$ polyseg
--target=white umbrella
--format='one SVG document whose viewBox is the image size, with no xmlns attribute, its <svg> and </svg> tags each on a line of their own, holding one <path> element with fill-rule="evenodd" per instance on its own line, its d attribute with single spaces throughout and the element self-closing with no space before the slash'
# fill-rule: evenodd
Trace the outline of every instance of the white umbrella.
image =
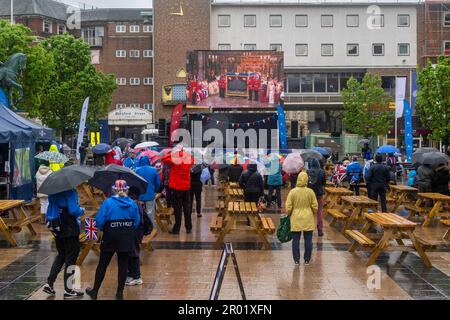
<svg viewBox="0 0 450 320">
<path fill-rule="evenodd" d="M 288 155 L 285 160 L 282 167 L 285 172 L 289 174 L 295 174 L 299 173 L 304 166 L 304 161 L 300 153 L 299 152 L 295 152 Z"/>
<path fill-rule="evenodd" d="M 159 146 L 159 144 L 158 143 L 153 141 L 148 141 L 150 142 L 144 142 L 139 144 L 135 146 L 135 149 L 140 149 L 154 147 Z"/>
</svg>

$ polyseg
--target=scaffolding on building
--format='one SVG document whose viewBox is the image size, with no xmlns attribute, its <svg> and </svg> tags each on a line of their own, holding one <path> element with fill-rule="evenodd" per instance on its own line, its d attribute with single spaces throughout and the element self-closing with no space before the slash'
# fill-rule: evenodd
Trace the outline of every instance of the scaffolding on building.
<svg viewBox="0 0 450 320">
<path fill-rule="evenodd" d="M 422 46 L 422 59 L 432 59 L 442 55 L 450 55 L 449 51 L 445 49 L 445 41 L 450 41 L 450 31 L 449 27 L 445 25 L 445 13 L 450 13 L 450 1 L 440 0 L 426 0 L 424 3 L 424 22 L 422 28 L 424 28 L 423 38 L 421 46 Z"/>
</svg>

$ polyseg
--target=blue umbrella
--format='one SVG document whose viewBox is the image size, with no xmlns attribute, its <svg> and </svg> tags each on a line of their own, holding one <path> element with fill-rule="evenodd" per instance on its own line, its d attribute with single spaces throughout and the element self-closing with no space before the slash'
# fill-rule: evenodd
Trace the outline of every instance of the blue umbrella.
<svg viewBox="0 0 450 320">
<path fill-rule="evenodd" d="M 327 149 L 322 147 L 314 147 L 312 150 L 319 152 L 322 156 L 327 157 L 331 154 L 330 150 Z"/>
<path fill-rule="evenodd" d="M 385 145 L 380 147 L 379 147 L 377 151 L 378 154 L 387 154 L 391 153 L 393 154 L 399 152 L 399 149 L 393 146 L 389 145 Z"/>
<path fill-rule="evenodd" d="M 101 143 L 97 145 L 93 148 L 93 153 L 96 154 L 104 154 L 108 153 L 111 149 L 111 146 L 107 144 Z"/>
</svg>

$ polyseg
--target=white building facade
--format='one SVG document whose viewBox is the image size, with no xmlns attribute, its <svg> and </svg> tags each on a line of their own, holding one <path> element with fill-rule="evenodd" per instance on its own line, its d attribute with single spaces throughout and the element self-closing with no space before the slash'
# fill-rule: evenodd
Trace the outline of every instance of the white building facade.
<svg viewBox="0 0 450 320">
<path fill-rule="evenodd" d="M 300 133 L 323 131 L 339 132 L 343 126 L 335 119 L 342 108 L 341 90 L 351 75 L 360 79 L 368 72 L 380 75 L 383 81 L 383 87 L 391 94 L 395 94 L 395 76 L 404 76 L 409 78 L 417 63 L 417 2 L 383 3 L 304 3 L 280 2 L 272 3 L 215 1 L 212 5 L 211 16 L 211 49 L 226 50 L 282 50 L 285 56 L 286 86 L 286 100 L 285 105 L 288 119 L 300 121 Z"/>
</svg>

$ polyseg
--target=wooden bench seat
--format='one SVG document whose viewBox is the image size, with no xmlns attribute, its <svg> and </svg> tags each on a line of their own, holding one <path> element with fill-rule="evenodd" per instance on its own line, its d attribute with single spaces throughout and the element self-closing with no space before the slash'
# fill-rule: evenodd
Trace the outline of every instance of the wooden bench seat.
<svg viewBox="0 0 450 320">
<path fill-rule="evenodd" d="M 410 211 L 420 213 L 424 213 L 432 209 L 430 208 L 419 208 L 414 205 L 416 204 L 407 204 L 405 205 L 405 209 L 406 209 Z"/>
<path fill-rule="evenodd" d="M 348 219 L 348 216 L 343 213 L 337 209 L 328 209 L 327 211 L 329 215 L 331 215 L 333 219 L 332 220 L 330 224 L 330 226 L 334 226 L 338 220 L 342 220 L 344 221 Z"/>
<path fill-rule="evenodd" d="M 360 245 L 364 247 L 373 247 L 376 245 L 375 242 L 370 239 L 359 231 L 357 230 L 346 230 L 346 234 Z"/>
<path fill-rule="evenodd" d="M 262 217 L 261 220 L 264 231 L 269 234 L 274 234 L 276 230 L 275 224 L 274 223 L 272 219 L 273 218 L 267 217 Z"/>
<path fill-rule="evenodd" d="M 210 225 L 210 228 L 211 232 L 219 232 L 222 230 L 223 226 L 223 218 L 219 216 L 214 216 Z"/>
</svg>

